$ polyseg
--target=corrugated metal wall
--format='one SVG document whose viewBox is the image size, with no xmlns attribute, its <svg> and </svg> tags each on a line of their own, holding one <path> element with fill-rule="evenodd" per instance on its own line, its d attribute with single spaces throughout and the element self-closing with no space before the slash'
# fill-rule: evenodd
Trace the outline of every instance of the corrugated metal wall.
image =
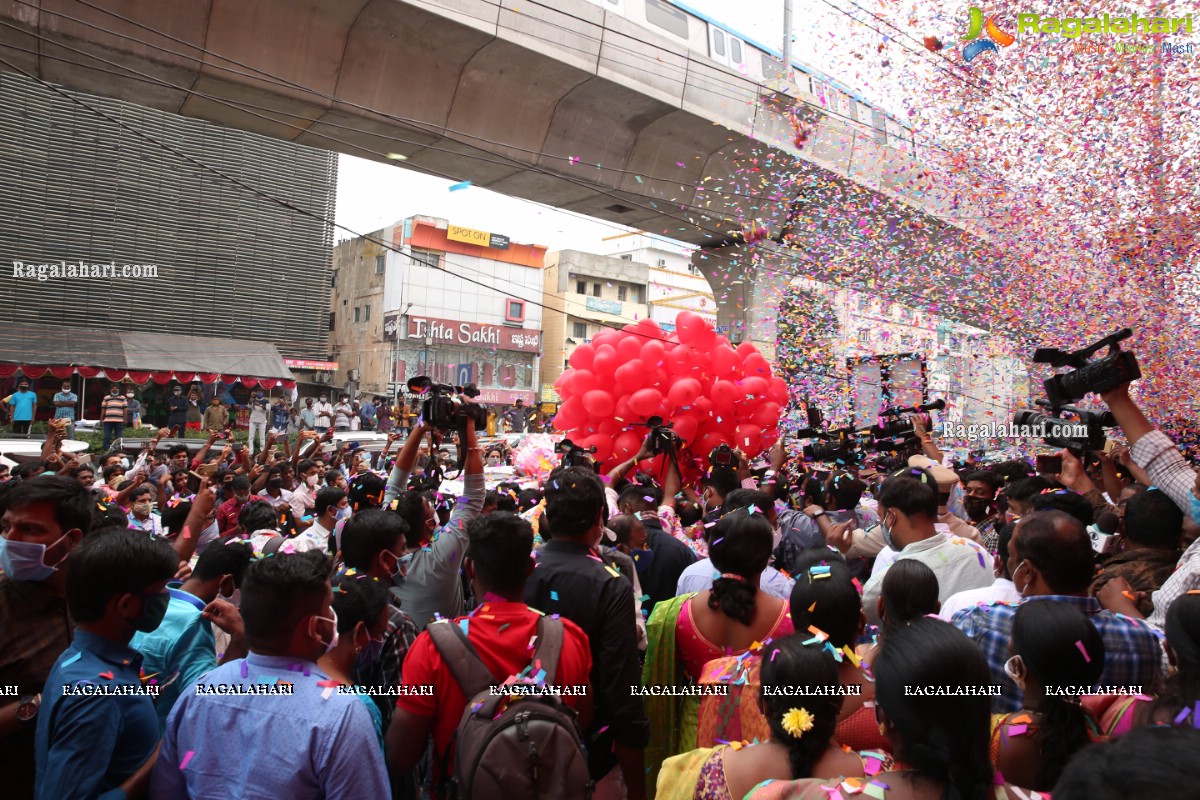
<svg viewBox="0 0 1200 800">
<path fill-rule="evenodd" d="M 257 196 L 137 136 L 21 75 L 0 74 L 0 332 L 29 323 L 235 337 L 273 342 L 285 356 L 327 357 L 332 231 L 328 225 Z M 327 219 L 333 219 L 338 155 L 106 98 L 75 95 L 117 120 L 241 181 Z M 14 277 L 13 264 L 82 261 L 158 265 L 158 278 L 34 280 Z"/>
</svg>

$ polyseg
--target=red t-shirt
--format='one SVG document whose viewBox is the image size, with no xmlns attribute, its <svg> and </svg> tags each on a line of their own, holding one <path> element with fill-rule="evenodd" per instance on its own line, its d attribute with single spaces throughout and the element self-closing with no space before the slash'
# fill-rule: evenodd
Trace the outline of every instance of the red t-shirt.
<svg viewBox="0 0 1200 800">
<path fill-rule="evenodd" d="M 422 632 L 406 654 L 402 669 L 402 686 L 434 686 L 432 695 L 399 696 L 396 707 L 415 715 L 435 718 L 433 730 L 435 786 L 442 776 L 441 758 L 451 743 L 468 701 L 441 657 L 428 633 Z M 500 683 L 524 670 L 531 663 L 536 646 L 529 648 L 531 638 L 537 634 L 537 622 L 541 615 L 521 602 L 490 602 L 484 604 L 470 617 L 458 617 L 453 624 L 468 620 L 467 637 L 483 662 Z M 564 627 L 563 645 L 556 671 L 554 685 L 567 686 L 588 684 L 592 665 L 589 639 L 580 627 L 565 618 L 559 617 Z M 576 696 L 564 695 L 561 699 L 570 707 L 576 707 Z"/>
</svg>

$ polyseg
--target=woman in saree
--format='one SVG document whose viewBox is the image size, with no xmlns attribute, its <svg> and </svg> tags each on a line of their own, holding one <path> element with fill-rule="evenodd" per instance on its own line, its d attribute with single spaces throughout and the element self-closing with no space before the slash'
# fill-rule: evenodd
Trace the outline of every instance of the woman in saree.
<svg viewBox="0 0 1200 800">
<path fill-rule="evenodd" d="M 773 527 L 763 514 L 740 508 L 723 516 L 712 530 L 709 552 L 716 575 L 710 590 L 684 595 L 656 604 L 647 626 L 648 642 L 642 677 L 642 685 L 653 688 L 696 685 L 708 660 L 745 653 L 767 641 L 793 633 L 787 602 L 763 592 L 759 587 L 760 575 L 769 563 L 773 546 Z M 652 727 L 644 762 L 649 765 L 647 795 L 653 798 L 659 767 L 667 757 L 695 749 L 700 696 L 679 697 L 650 695 L 645 698 L 646 713 Z"/>
<path fill-rule="evenodd" d="M 765 741 L 746 746 L 741 743 L 699 749 L 666 760 L 657 784 L 657 800 L 739 800 L 760 782 L 771 779 L 788 780 L 813 777 L 864 776 L 865 762 L 857 754 L 845 752 L 832 737 L 844 697 L 833 650 L 821 638 L 802 633 L 777 639 L 763 649 L 761 672 L 762 693 L 757 703 L 770 731 Z M 870 767 L 876 773 L 886 768 L 884 762 L 876 758 Z"/>
</svg>

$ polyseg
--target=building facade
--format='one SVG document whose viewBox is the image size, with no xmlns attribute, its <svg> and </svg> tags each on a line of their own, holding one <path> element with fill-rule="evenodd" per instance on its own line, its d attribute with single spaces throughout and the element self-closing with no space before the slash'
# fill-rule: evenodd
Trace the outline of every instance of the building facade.
<svg viewBox="0 0 1200 800">
<path fill-rule="evenodd" d="M 6 260 L 28 264 L 112 264 L 116 277 L 18 278 L 7 268 L 0 275 L 0 329 L 11 331 L 41 325 L 273 342 L 285 358 L 322 361 L 329 358 L 328 306 L 332 225 L 280 206 L 128 132 L 117 124 L 23 76 L 4 71 L 0 76 L 0 170 L 5 188 L 0 194 L 0 252 Z M 115 100 L 68 92 L 111 118 L 248 185 L 332 221 L 338 168 L 336 154 Z M 124 266 L 155 267 L 125 275 Z M 237 372 L 236 358 L 231 356 L 228 371 Z"/>
<path fill-rule="evenodd" d="M 480 402 L 501 406 L 521 399 L 531 404 L 537 401 L 542 334 L 542 291 L 545 247 L 511 242 L 505 236 L 450 224 L 444 219 L 414 216 L 362 238 L 340 242 L 334 249 L 334 283 L 331 318 L 337 369 L 335 384 L 352 390 L 394 396 L 410 379 L 424 374 L 436 382 L 453 385 L 475 384 L 481 390 Z"/>
<path fill-rule="evenodd" d="M 564 249 L 547 255 L 544 273 L 545 319 L 545 349 L 541 362 L 542 402 L 557 402 L 557 397 L 552 388 L 567 366 L 571 353 L 577 345 L 586 343 L 604 328 L 620 328 L 648 316 L 649 273 L 646 265 L 631 260 Z"/>
<path fill-rule="evenodd" d="M 692 263 L 692 254 L 695 248 L 657 234 L 637 231 L 605 238 L 601 248 L 602 254 L 646 265 L 647 269 L 647 301 L 650 317 L 668 332 L 675 330 L 675 317 L 682 311 L 691 311 L 717 325 L 717 308 L 708 280 Z"/>
</svg>

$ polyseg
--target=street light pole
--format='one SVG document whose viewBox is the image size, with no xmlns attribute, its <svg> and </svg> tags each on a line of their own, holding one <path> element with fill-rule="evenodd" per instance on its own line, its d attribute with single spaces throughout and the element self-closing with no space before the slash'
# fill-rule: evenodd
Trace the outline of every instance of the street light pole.
<svg viewBox="0 0 1200 800">
<path fill-rule="evenodd" d="M 791 80 L 792 58 L 792 38 L 793 16 L 793 0 L 784 0 L 783 38 L 782 51 L 782 58 L 785 72 L 784 75 L 789 82 Z"/>
</svg>

